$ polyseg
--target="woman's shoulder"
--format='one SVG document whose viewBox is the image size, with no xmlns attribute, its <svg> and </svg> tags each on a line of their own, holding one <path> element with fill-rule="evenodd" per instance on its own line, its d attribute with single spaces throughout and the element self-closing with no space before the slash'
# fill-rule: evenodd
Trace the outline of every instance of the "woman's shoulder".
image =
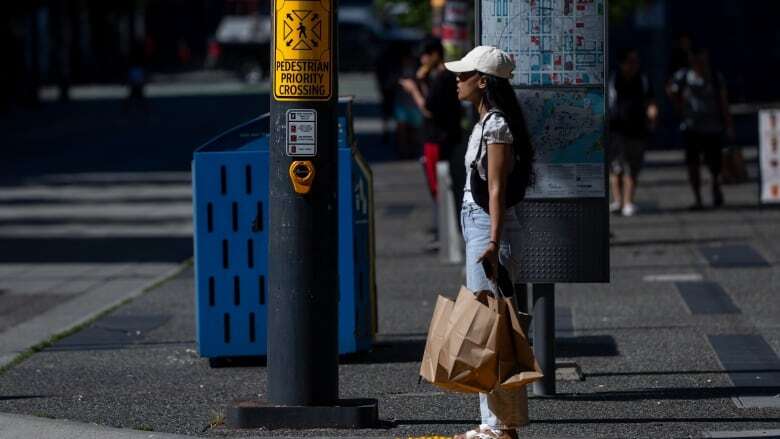
<svg viewBox="0 0 780 439">
<path fill-rule="evenodd" d="M 503 113 L 499 112 L 493 112 L 484 122 L 484 131 L 486 139 L 487 140 L 492 143 L 512 143 L 512 136 L 508 121 Z"/>
<path fill-rule="evenodd" d="M 508 126 L 508 122 L 506 116 L 502 112 L 498 111 L 493 111 L 487 116 L 483 122 L 486 128 L 491 127 L 495 127 Z"/>
</svg>

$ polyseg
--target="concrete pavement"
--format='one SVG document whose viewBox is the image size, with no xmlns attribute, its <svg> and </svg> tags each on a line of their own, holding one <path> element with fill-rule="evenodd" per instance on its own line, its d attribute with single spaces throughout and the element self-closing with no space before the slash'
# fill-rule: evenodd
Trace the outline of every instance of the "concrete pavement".
<svg viewBox="0 0 780 439">
<path fill-rule="evenodd" d="M 88 321 L 108 309 L 141 294 L 145 289 L 173 275 L 191 254 L 191 192 L 188 173 L 139 173 L 106 172 L 89 173 L 52 174 L 24 178 L 11 185 L 0 186 L 0 238 L 4 250 L 0 258 L 0 289 L 3 299 L 0 308 L 0 368 L 7 365 L 27 350 Z"/>
<path fill-rule="evenodd" d="M 527 437 L 698 437 L 725 431 L 753 432 L 778 428 L 780 409 L 772 405 L 780 386 L 775 380 L 780 368 L 773 365 L 780 350 L 780 304 L 777 300 L 780 210 L 750 208 L 755 192 L 753 184 L 726 187 L 727 207 L 718 211 L 688 212 L 684 209 L 689 202 L 681 167 L 652 154 L 640 191 L 641 216 L 613 219 L 612 276 L 611 284 L 561 285 L 557 287 L 557 307 L 570 329 L 558 334 L 558 359 L 576 363 L 582 369 L 583 381 L 560 381 L 557 398 L 530 398 L 531 424 L 521 432 Z M 445 393 L 416 379 L 428 321 L 437 292 L 454 295 L 461 280 L 461 267 L 441 264 L 435 255 L 426 251 L 431 207 L 417 162 L 375 163 L 377 201 L 379 332 L 374 352 L 343 360 L 340 372 L 342 397 L 378 397 L 383 428 L 363 431 L 231 431 L 222 426 L 210 427 L 232 399 L 264 396 L 265 370 L 264 366 L 212 369 L 197 354 L 194 338 L 192 271 L 187 271 L 84 329 L 37 354 L 3 374 L 0 394 L 15 397 L 0 401 L 0 411 L 38 415 L 127 428 L 147 427 L 161 432 L 219 437 L 334 437 L 351 436 L 402 437 L 452 433 L 472 427 L 478 420 L 476 397 Z M 702 313 L 683 285 L 703 281 L 716 284 L 737 311 Z M 748 246 L 767 263 L 751 267 L 715 267 L 704 255 L 708 250 L 738 245 Z M 718 342 L 727 336 L 746 337 L 757 350 L 744 356 L 753 366 L 733 362 L 735 346 Z M 723 302 L 723 296 L 705 291 L 705 301 Z M 739 403 L 744 400 L 758 402 L 751 407 Z M 743 381 L 751 375 L 757 383 Z"/>
<path fill-rule="evenodd" d="M 69 421 L 56 420 L 27 416 L 0 414 L 0 437 L 7 439 L 48 439 L 52 438 L 65 439 L 103 439 L 107 438 L 116 439 L 183 439 L 191 436 L 174 435 L 162 433 L 127 430 Z"/>
<path fill-rule="evenodd" d="M 780 302 L 777 297 L 780 280 L 780 210 L 758 208 L 755 182 L 727 187 L 724 209 L 688 212 L 690 201 L 680 152 L 651 153 L 639 187 L 640 216 L 612 219 L 611 284 L 557 285 L 558 358 L 581 368 L 581 379 L 560 381 L 556 398 L 530 398 L 531 424 L 522 430 L 524 437 L 748 437 L 777 430 L 780 418 L 776 395 L 780 394 Z M 376 162 L 392 157 L 392 147 L 376 142 L 377 111 L 375 94 L 358 107 L 361 146 L 374 161 L 376 199 L 379 332 L 373 352 L 343 359 L 340 373 L 341 396 L 379 398 L 382 428 L 360 431 L 232 431 L 219 424 L 226 405 L 234 399 L 264 396 L 267 373 L 261 362 L 245 367 L 211 369 L 194 344 L 193 272 L 189 269 L 0 374 L 0 424 L 33 430 L 0 430 L 0 438 L 12 431 L 45 432 L 52 425 L 75 437 L 163 433 L 213 437 L 400 437 L 455 433 L 472 427 L 479 421 L 476 397 L 446 393 L 416 379 L 428 322 L 438 293 L 454 295 L 462 281 L 462 267 L 443 264 L 428 250 L 431 203 L 417 162 Z M 39 116 L 51 129 L 38 133 L 35 122 L 17 126 L 16 167 L 1 167 L 7 183 L 0 187 L 0 241 L 4 246 L 0 280 L 7 283 L 0 323 L 6 329 L 22 324 L 70 302 L 73 306 L 93 292 L 100 298 L 133 290 L 132 282 L 152 283 L 155 275 L 140 266 L 174 264 L 189 240 L 187 171 L 192 148 L 212 135 L 267 108 L 267 95 L 223 97 L 158 98 L 150 119 L 118 119 L 107 113 L 119 110 L 116 101 L 85 101 L 78 118 L 44 110 Z M 371 81 L 362 79 L 354 88 L 370 94 Z M 90 122 L 101 127 L 87 136 Z M 65 239 L 68 233 L 78 233 L 78 240 Z"/>
</svg>

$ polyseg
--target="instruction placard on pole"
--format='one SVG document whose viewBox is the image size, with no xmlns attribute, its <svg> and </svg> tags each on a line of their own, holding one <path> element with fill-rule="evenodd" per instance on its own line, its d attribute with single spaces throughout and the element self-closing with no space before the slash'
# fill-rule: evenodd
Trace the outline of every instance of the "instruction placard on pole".
<svg viewBox="0 0 780 439">
<path fill-rule="evenodd" d="M 276 2 L 275 23 L 274 81 L 273 86 L 274 98 L 279 101 L 298 101 L 327 100 L 331 97 L 332 67 L 331 33 L 329 16 L 331 12 L 331 0 L 288 0 Z"/>
<path fill-rule="evenodd" d="M 307 109 L 291 109 L 286 111 L 287 155 L 297 157 L 304 156 L 308 156 L 312 157 L 317 155 L 317 119 L 315 110 Z"/>
</svg>

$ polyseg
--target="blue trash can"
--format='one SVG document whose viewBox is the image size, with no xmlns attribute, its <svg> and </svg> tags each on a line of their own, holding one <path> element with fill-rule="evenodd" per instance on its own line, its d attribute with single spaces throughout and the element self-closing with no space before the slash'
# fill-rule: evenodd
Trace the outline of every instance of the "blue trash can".
<svg viewBox="0 0 780 439">
<path fill-rule="evenodd" d="M 267 351 L 268 255 L 268 118 L 267 114 L 230 130 L 195 150 L 192 166 L 195 266 L 196 338 L 200 355 L 209 359 L 265 356 Z M 373 227 L 373 184 L 371 170 L 355 147 L 351 119 L 351 100 L 344 99 L 340 101 L 338 164 L 339 263 L 339 352 L 344 354 L 370 350 L 376 328 L 376 300 Z"/>
</svg>

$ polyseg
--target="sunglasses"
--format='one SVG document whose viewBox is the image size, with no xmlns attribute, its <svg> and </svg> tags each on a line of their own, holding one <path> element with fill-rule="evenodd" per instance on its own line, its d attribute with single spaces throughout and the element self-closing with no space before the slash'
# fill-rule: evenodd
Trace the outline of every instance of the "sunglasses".
<svg viewBox="0 0 780 439">
<path fill-rule="evenodd" d="M 476 71 L 472 71 L 468 72 L 464 72 L 458 73 L 456 75 L 456 79 L 461 82 L 465 81 L 469 79 L 479 73 Z"/>
</svg>

